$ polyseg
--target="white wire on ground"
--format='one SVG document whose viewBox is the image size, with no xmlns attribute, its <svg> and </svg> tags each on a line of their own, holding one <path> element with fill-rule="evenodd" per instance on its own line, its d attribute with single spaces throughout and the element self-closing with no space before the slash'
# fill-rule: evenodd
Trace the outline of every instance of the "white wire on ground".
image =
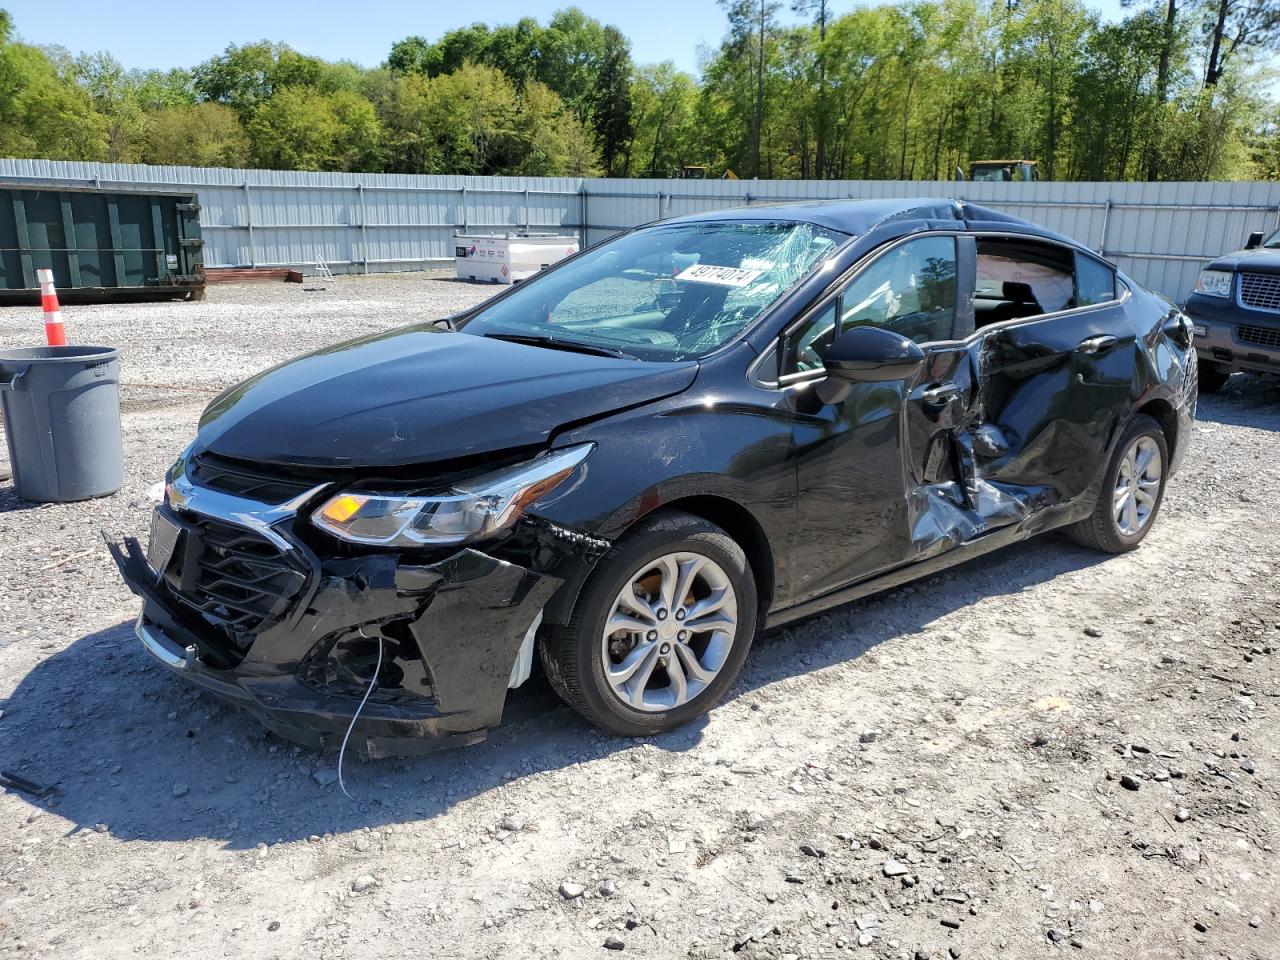
<svg viewBox="0 0 1280 960">
<path fill-rule="evenodd" d="M 337 771 L 340 789 L 347 798 L 354 801 L 354 797 L 347 791 L 343 778 L 343 762 L 348 741 L 354 727 L 365 705 L 377 683 L 383 655 L 383 639 L 380 633 L 378 638 L 378 653 L 376 666 L 368 688 L 353 717 L 342 742 L 340 749 Z M 360 634 L 367 637 L 361 628 Z"/>
</svg>

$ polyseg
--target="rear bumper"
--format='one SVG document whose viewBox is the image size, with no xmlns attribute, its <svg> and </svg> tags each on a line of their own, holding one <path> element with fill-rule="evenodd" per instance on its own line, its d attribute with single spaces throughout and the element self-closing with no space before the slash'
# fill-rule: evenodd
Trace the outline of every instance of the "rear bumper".
<svg viewBox="0 0 1280 960">
<path fill-rule="evenodd" d="M 1280 313 L 1243 308 L 1233 300 L 1192 294 L 1186 303 L 1185 312 L 1198 329 L 1195 335 L 1195 345 L 1200 361 L 1217 363 L 1222 369 L 1254 371 L 1280 374 Z"/>
<path fill-rule="evenodd" d="M 384 653 L 378 682 L 352 729 L 350 747 L 370 757 L 407 755 L 484 740 L 487 730 L 500 722 L 513 664 L 540 611 L 563 581 L 467 548 L 433 565 L 413 565 L 392 554 L 316 565 L 315 582 L 297 611 L 261 631 L 238 664 L 221 666 L 208 625 L 181 602 L 148 563 L 136 539 L 108 545 L 126 583 L 144 602 L 135 630 L 145 649 L 174 674 L 226 701 L 246 709 L 279 736 L 319 749 L 337 749 L 351 724 L 374 672 L 367 652 L 376 642 Z M 343 662 L 349 648 L 364 659 Z"/>
</svg>

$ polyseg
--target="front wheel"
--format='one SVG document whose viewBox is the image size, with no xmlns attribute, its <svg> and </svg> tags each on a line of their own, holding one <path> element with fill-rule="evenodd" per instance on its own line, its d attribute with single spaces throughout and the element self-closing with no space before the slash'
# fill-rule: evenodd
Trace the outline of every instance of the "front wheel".
<svg viewBox="0 0 1280 960">
<path fill-rule="evenodd" d="M 546 638 L 541 648 L 545 670 L 558 694 L 587 719 L 609 732 L 626 736 L 647 736 L 673 729 L 708 711 L 737 678 L 754 636 L 758 603 L 754 577 L 744 551 L 722 528 L 687 513 L 670 512 L 645 521 L 614 545 L 601 561 L 584 588 L 569 624 Z"/>
<path fill-rule="evenodd" d="M 1135 549 L 1146 536 L 1154 522 L 1163 499 L 1168 459 L 1167 441 L 1159 423 L 1149 416 L 1141 414 L 1135 416 L 1123 433 L 1105 473 L 1094 512 L 1087 518 L 1067 528 L 1067 533 L 1083 545 L 1109 553 L 1121 553 Z"/>
</svg>

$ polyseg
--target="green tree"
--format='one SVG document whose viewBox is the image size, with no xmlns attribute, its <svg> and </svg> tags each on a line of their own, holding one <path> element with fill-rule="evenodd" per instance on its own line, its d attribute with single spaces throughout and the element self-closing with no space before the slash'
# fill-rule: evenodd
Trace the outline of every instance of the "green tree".
<svg viewBox="0 0 1280 960">
<path fill-rule="evenodd" d="M 225 167 L 245 167 L 252 161 L 249 140 L 235 112 L 224 104 L 209 102 L 162 107 L 149 115 L 141 160 L 146 163 L 160 165 L 183 165 Z"/>
<path fill-rule="evenodd" d="M 85 160 L 104 159 L 107 153 L 106 125 L 102 117 L 94 111 L 90 95 L 77 84 L 70 59 L 62 56 L 57 64 L 42 50 L 14 41 L 12 19 L 6 11 L 0 9 L 0 153 L 14 157 L 46 157 Z"/>
<path fill-rule="evenodd" d="M 509 162 L 509 168 L 503 172 L 534 176 L 598 176 L 601 170 L 590 134 L 578 118 L 550 87 L 537 81 L 528 81 L 520 93 L 516 124 L 519 141 Z"/>
<path fill-rule="evenodd" d="M 306 87 L 286 86 L 255 107 L 246 127 L 254 162 L 259 166 L 278 169 L 359 170 L 376 169 L 380 127 L 372 104 L 357 94 L 343 91 L 328 95 Z"/>
<path fill-rule="evenodd" d="M 130 75 L 116 59 L 105 51 L 78 56 L 74 63 L 75 76 L 80 86 L 89 93 L 94 110 L 102 117 L 105 127 L 106 150 L 105 159 L 114 162 L 135 162 L 140 158 L 146 127 L 146 120 L 136 77 Z"/>
<path fill-rule="evenodd" d="M 751 174 L 755 177 L 763 176 L 761 160 L 766 108 L 766 74 L 770 65 L 771 41 L 776 41 L 777 16 L 782 4 L 768 0 L 719 0 L 729 21 L 730 35 L 729 46 L 735 56 L 745 57 L 749 65 L 753 94 L 752 99 L 750 136 Z"/>
<path fill-rule="evenodd" d="M 399 130 L 401 137 L 408 136 L 417 167 L 415 172 L 432 173 L 489 174 L 505 170 L 515 152 L 517 100 L 515 85 L 501 71 L 491 67 L 465 63 L 458 70 L 433 77 L 413 80 L 400 90 L 406 95 Z"/>
<path fill-rule="evenodd" d="M 697 145 L 696 116 L 698 105 L 698 86 L 693 76 L 676 70 L 671 60 L 657 65 L 639 68 L 633 85 L 634 129 L 624 159 L 624 174 L 659 177 L 675 176 L 684 164 L 705 161 Z"/>
<path fill-rule="evenodd" d="M 283 88 L 316 86 L 324 73 L 324 65 L 319 59 L 301 54 L 286 45 L 263 40 L 241 46 L 230 45 L 224 53 L 197 66 L 193 72 L 193 85 L 200 98 L 230 105 L 244 120 L 254 113 L 258 106 Z"/>
<path fill-rule="evenodd" d="M 601 161 L 606 174 L 612 176 L 621 175 L 624 168 L 626 147 L 631 138 L 633 121 L 632 80 L 634 69 L 627 40 L 615 27 L 605 27 L 603 52 L 597 69 L 591 101 L 591 114 Z"/>
</svg>

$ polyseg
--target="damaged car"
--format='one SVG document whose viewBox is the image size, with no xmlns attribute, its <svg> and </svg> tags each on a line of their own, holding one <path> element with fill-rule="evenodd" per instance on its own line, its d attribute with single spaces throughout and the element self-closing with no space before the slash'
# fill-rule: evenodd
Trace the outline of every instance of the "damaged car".
<svg viewBox="0 0 1280 960">
<path fill-rule="evenodd" d="M 283 737 L 334 748 L 351 729 L 356 750 L 375 757 L 476 741 L 501 720 L 508 690 L 527 681 L 537 659 L 560 697 L 590 721 L 619 736 L 657 735 L 703 714 L 735 683 L 756 634 L 1060 527 L 1085 545 L 1114 554 L 1136 548 L 1153 527 L 1166 486 L 1188 447 L 1197 391 L 1191 323 L 1179 310 L 1076 242 L 1016 218 L 953 199 L 807 202 L 714 212 L 642 226 L 586 250 L 462 314 L 344 342 L 261 373 L 214 399 L 194 440 L 168 472 L 145 551 L 136 538 L 112 546 L 125 581 L 144 600 L 136 631 L 147 649 L 178 675 L 250 711 Z"/>
</svg>

